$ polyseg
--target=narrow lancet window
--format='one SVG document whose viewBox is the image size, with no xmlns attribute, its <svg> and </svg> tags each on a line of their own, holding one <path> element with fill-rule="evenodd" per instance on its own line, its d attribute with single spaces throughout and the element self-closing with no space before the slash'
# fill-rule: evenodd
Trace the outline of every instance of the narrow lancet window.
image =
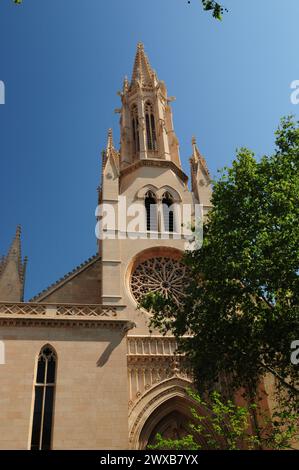
<svg viewBox="0 0 299 470">
<path fill-rule="evenodd" d="M 152 191 L 148 191 L 146 194 L 145 199 L 146 221 L 146 227 L 147 231 L 157 231 L 158 226 L 157 221 L 157 203 L 156 198 Z"/>
<path fill-rule="evenodd" d="M 172 196 L 167 192 L 166 191 L 163 195 L 162 200 L 163 213 L 164 225 L 164 230 L 167 232 L 174 232 L 174 208 L 173 201 L 174 203 Z"/>
<path fill-rule="evenodd" d="M 55 390 L 56 378 L 57 354 L 51 346 L 47 345 L 41 349 L 38 359 L 34 392 L 34 404 L 32 430 L 31 443 L 31 450 L 51 450 L 53 417 Z"/>
<path fill-rule="evenodd" d="M 133 152 L 134 156 L 137 156 L 140 151 L 140 150 L 139 128 L 138 111 L 138 110 L 136 105 L 133 105 L 131 110 L 132 122 L 132 127 L 133 147 Z"/>
<path fill-rule="evenodd" d="M 157 141 L 156 136 L 155 119 L 151 102 L 147 102 L 145 106 L 145 117 L 146 125 L 147 145 L 147 149 L 150 151 L 156 151 L 157 149 Z"/>
</svg>

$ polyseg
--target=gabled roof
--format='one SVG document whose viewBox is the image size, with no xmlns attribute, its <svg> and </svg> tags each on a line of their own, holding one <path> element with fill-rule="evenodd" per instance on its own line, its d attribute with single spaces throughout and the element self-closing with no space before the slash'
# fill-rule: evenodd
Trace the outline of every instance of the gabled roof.
<svg viewBox="0 0 299 470">
<path fill-rule="evenodd" d="M 161 159 L 142 159 L 128 166 L 122 170 L 121 171 L 120 175 L 126 175 L 132 172 L 141 167 L 146 166 L 158 167 L 171 169 L 184 183 L 188 183 L 188 177 L 173 161 Z"/>
<path fill-rule="evenodd" d="M 98 261 L 101 257 L 97 254 L 96 254 L 78 266 L 61 278 L 39 293 L 27 302 L 40 302 L 46 297 L 53 293 L 82 272 Z"/>
</svg>

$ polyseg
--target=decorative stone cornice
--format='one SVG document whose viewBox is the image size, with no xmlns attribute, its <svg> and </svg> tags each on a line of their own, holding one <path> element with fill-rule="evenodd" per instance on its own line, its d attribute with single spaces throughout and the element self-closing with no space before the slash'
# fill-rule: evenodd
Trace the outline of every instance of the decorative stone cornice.
<svg viewBox="0 0 299 470">
<path fill-rule="evenodd" d="M 49 328 L 47 327 L 64 328 L 79 328 L 102 329 L 117 329 L 121 331 L 125 334 L 128 330 L 134 327 L 134 324 L 125 320 L 93 320 L 83 319 L 77 320 L 65 319 L 59 320 L 52 318 L 53 319 L 42 318 L 35 319 L 33 318 L 8 318 L 0 317 L 0 327 L 42 327 Z"/>
<path fill-rule="evenodd" d="M 68 304 L 59 304 L 55 305 L 51 304 L 29 303 L 0 303 L 0 326 L 20 326 L 65 327 L 112 328 L 122 329 L 124 333 L 135 327 L 133 323 L 126 320 L 121 320 L 117 319 L 117 306 L 104 306 L 97 304 L 82 305 Z"/>
</svg>

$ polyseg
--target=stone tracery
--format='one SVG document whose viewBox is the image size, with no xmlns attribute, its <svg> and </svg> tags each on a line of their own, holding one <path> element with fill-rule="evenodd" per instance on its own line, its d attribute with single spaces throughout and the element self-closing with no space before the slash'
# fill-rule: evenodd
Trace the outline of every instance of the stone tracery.
<svg viewBox="0 0 299 470">
<path fill-rule="evenodd" d="M 186 283 L 187 275 L 187 267 L 179 260 L 178 260 L 162 256 L 147 259 L 137 265 L 131 276 L 131 280 L 130 281 L 132 294 L 137 302 L 141 301 L 142 297 L 150 292 L 157 293 L 161 293 L 164 297 L 168 299 L 172 298 L 178 305 L 184 295 L 184 287 Z"/>
</svg>

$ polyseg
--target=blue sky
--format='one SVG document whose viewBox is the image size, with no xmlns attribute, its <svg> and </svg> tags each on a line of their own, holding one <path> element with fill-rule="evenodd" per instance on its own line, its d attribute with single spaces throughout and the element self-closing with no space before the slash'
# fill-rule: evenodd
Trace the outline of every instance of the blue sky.
<svg viewBox="0 0 299 470">
<path fill-rule="evenodd" d="M 258 156 L 273 151 L 273 134 L 281 116 L 292 113 L 298 117 L 299 107 L 290 102 L 290 83 L 299 78 L 299 4 L 298 0 L 222 0 L 229 10 L 221 23 L 212 19 L 209 14 L 202 11 L 199 0 L 141 0 L 24 0 L 22 6 L 16 6 L 9 0 L 1 0 L 0 5 L 0 78 L 6 86 L 6 104 L 0 106 L 0 254 L 7 251 L 17 224 L 22 224 L 23 251 L 29 258 L 26 291 L 26 299 L 31 297 L 96 252 L 95 225 L 94 213 L 97 199 L 96 189 L 100 179 L 100 153 L 106 142 L 107 128 L 113 127 L 116 144 L 119 140 L 118 115 L 113 112 L 119 105 L 118 91 L 126 74 L 130 76 L 137 42 L 142 40 L 153 67 L 166 83 L 169 95 L 177 96 L 173 108 L 175 129 L 180 142 L 181 158 L 185 171 L 189 171 L 188 165 L 191 149 L 191 138 L 194 133 L 213 175 L 222 167 L 230 163 L 237 147 L 246 146 L 254 150 Z"/>
</svg>

